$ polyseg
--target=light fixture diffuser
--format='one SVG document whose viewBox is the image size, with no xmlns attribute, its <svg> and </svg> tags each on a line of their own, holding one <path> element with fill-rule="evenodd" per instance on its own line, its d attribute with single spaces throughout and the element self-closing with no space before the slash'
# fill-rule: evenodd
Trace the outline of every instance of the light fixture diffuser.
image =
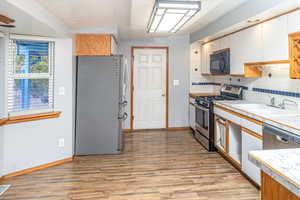
<svg viewBox="0 0 300 200">
<path fill-rule="evenodd" d="M 196 13 L 200 11 L 201 7 L 201 3 L 199 0 L 195 1 L 169 0 L 155 0 L 155 4 L 147 27 L 147 32 L 153 33 L 154 32 L 166 32 L 175 33 L 181 29 Z"/>
</svg>

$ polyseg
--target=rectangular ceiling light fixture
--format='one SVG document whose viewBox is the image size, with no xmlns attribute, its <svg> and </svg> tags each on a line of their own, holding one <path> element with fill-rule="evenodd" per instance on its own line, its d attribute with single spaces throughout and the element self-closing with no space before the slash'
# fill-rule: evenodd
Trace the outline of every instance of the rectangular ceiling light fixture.
<svg viewBox="0 0 300 200">
<path fill-rule="evenodd" d="M 201 3 L 199 0 L 195 1 L 169 0 L 155 0 L 155 4 L 147 27 L 147 33 L 162 32 L 168 32 L 175 33 L 181 29 L 196 13 L 200 11 L 201 7 Z"/>
</svg>

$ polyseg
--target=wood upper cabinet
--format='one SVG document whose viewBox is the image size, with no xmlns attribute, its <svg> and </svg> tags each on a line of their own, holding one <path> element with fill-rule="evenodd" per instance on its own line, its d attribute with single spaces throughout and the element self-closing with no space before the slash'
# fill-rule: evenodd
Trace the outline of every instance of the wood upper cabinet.
<svg viewBox="0 0 300 200">
<path fill-rule="evenodd" d="M 112 35 L 110 34 L 76 34 L 76 56 L 110 56 L 114 54 L 116 54 L 116 44 Z"/>
<path fill-rule="evenodd" d="M 298 32 L 289 35 L 289 45 L 290 63 L 290 77 L 294 79 L 300 79 L 300 32 Z"/>
<path fill-rule="evenodd" d="M 279 17 L 266 22 L 262 24 L 262 30 L 263 52 L 263 61 L 273 61 L 284 60 L 288 60 L 288 41 L 287 20 L 287 16 L 285 15 L 280 17 Z"/>
</svg>

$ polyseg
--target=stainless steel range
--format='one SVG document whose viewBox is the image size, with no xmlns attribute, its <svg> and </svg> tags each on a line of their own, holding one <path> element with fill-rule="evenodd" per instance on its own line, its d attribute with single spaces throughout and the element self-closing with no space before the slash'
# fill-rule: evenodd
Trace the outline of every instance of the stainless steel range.
<svg viewBox="0 0 300 200">
<path fill-rule="evenodd" d="M 221 87 L 220 94 L 220 96 L 207 96 L 197 97 L 196 100 L 196 112 L 195 116 L 196 120 L 196 130 L 194 133 L 195 138 L 209 151 L 215 151 L 214 144 L 214 114 L 213 109 L 214 101 L 233 100 L 241 100 L 242 98 L 242 86 L 226 85 L 226 84 Z"/>
</svg>

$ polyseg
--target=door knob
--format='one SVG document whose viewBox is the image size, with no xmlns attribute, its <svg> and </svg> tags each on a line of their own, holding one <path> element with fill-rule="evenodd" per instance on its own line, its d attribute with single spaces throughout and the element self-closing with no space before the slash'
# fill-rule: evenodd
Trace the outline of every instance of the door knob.
<svg viewBox="0 0 300 200">
<path fill-rule="evenodd" d="M 162 93 L 162 97 L 165 97 L 167 95 L 163 94 Z"/>
</svg>

